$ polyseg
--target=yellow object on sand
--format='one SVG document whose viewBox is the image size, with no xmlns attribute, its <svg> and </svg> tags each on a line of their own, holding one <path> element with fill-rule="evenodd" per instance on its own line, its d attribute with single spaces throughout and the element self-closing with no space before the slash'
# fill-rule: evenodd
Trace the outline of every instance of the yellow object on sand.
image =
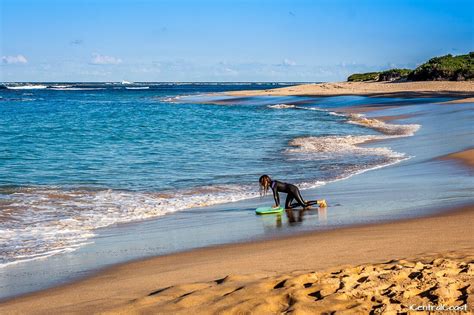
<svg viewBox="0 0 474 315">
<path fill-rule="evenodd" d="M 326 201 L 323 199 L 321 200 L 317 200 L 317 203 L 319 207 L 323 207 L 323 208 L 327 207 Z"/>
</svg>

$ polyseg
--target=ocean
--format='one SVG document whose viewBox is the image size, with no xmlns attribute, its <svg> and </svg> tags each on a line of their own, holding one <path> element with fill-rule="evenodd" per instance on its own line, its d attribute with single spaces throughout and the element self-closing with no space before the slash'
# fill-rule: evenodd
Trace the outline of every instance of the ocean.
<svg viewBox="0 0 474 315">
<path fill-rule="evenodd" d="M 395 164 L 411 157 L 385 145 L 378 147 L 358 146 L 363 143 L 413 135 L 421 127 L 415 124 L 395 125 L 355 115 L 346 116 L 331 111 L 336 107 L 372 103 L 400 104 L 407 100 L 347 96 L 328 98 L 282 97 L 227 98 L 214 94 L 225 91 L 274 88 L 292 83 L 42 83 L 38 84 L 8 84 L 0 90 L 0 262 L 2 266 L 74 250 L 89 243 L 99 228 L 157 217 L 188 209 L 259 197 L 258 178 L 263 174 L 299 185 L 303 189 L 314 188 L 373 169 Z M 422 99 L 409 102 L 428 102 Z"/>
</svg>

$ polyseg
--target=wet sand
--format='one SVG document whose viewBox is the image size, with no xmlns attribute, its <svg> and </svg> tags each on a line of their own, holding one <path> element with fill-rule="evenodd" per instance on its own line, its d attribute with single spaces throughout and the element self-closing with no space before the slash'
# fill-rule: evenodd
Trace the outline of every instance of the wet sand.
<svg viewBox="0 0 474 315">
<path fill-rule="evenodd" d="M 454 160 L 458 162 L 471 169 L 471 172 L 474 165 L 474 149 L 469 149 L 467 150 L 466 150 L 454 153 L 441 157 L 442 160 Z"/>
<path fill-rule="evenodd" d="M 306 84 L 267 90 L 241 91 L 229 92 L 228 95 L 239 96 L 257 96 L 261 95 L 276 96 L 294 95 L 303 96 L 327 96 L 356 95 L 378 97 L 450 97 L 462 99 L 465 98 L 472 98 L 467 102 L 471 102 L 474 95 L 474 82 L 470 81 L 461 82 L 445 81 L 426 81 L 422 82 L 339 82 L 315 84 Z"/>
<path fill-rule="evenodd" d="M 413 114 L 400 114 L 402 115 L 384 116 L 376 116 L 372 118 L 386 122 L 391 122 L 391 121 L 404 119 L 411 118 L 417 115 Z"/>
<path fill-rule="evenodd" d="M 470 97 L 466 98 L 463 98 L 450 101 L 442 103 L 445 104 L 452 104 L 469 103 L 474 103 L 474 97 Z"/>
<path fill-rule="evenodd" d="M 129 263 L 103 271 L 96 276 L 71 284 L 43 291 L 11 300 L 0 305 L 0 313 L 87 313 L 109 311 L 125 314 L 141 312 L 183 313 L 187 312 L 202 313 L 264 310 L 279 310 L 294 308 L 311 311 L 327 309 L 348 308 L 360 302 L 359 309 L 374 308 L 381 303 L 387 307 L 398 307 L 394 301 L 388 303 L 384 292 L 395 292 L 394 296 L 406 303 L 412 301 L 429 302 L 431 294 L 455 301 L 466 282 L 472 283 L 472 256 L 474 252 L 474 234 L 471 229 L 474 224 L 474 206 L 470 205 L 437 216 L 389 223 L 346 228 L 323 232 L 315 232 L 278 239 L 206 248 Z M 453 292 L 429 292 L 437 289 L 428 286 L 441 278 L 452 286 L 445 289 Z M 464 295 L 472 303 L 472 285 Z M 374 301 L 367 301 L 364 295 L 374 295 Z M 446 259 L 429 262 L 436 257 Z M 402 291 L 409 292 L 407 298 Z"/>
</svg>

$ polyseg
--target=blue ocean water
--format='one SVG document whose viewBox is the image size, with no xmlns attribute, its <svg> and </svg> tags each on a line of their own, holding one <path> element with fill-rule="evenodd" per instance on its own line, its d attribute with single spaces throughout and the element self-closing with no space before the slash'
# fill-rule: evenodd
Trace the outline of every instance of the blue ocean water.
<svg viewBox="0 0 474 315">
<path fill-rule="evenodd" d="M 411 135 L 418 127 L 410 125 L 403 128 L 380 122 L 334 114 L 329 109 L 368 101 L 364 97 L 342 97 L 329 99 L 284 97 L 232 99 L 216 103 L 220 96 L 206 94 L 225 91 L 272 88 L 285 85 L 280 83 L 258 84 L 113 84 L 109 83 L 73 84 L 43 83 L 0 89 L 0 263 L 6 264 L 72 250 L 87 243 L 97 229 L 101 227 L 158 216 L 185 209 L 251 198 L 258 196 L 257 180 L 263 173 L 309 188 L 345 178 L 364 171 L 398 162 L 409 157 L 385 147 L 373 148 L 357 146 L 367 141 Z M 376 102 L 393 102 L 397 100 L 376 99 Z"/>
</svg>

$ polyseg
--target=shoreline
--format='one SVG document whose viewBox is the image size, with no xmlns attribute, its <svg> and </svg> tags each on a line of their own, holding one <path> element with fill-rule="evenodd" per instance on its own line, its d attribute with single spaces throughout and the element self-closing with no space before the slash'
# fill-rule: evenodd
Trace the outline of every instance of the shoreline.
<svg viewBox="0 0 474 315">
<path fill-rule="evenodd" d="M 233 262 L 226 255 L 233 251 L 239 252 L 248 245 L 249 254 L 253 260 L 254 255 L 261 258 L 262 254 L 258 250 L 272 251 L 271 255 L 279 255 L 274 251 L 278 251 L 282 243 L 286 243 L 289 247 L 289 242 L 313 237 L 321 237 L 313 235 L 333 235 L 340 232 L 347 236 L 347 229 L 379 229 L 383 226 L 393 224 L 408 224 L 407 221 L 422 225 L 429 223 L 431 218 L 438 218 L 433 220 L 439 220 L 439 218 L 452 218 L 460 213 L 463 215 L 470 213 L 458 222 L 463 223 L 472 222 L 473 212 L 473 206 L 469 205 L 460 212 L 450 213 L 438 213 L 413 219 L 393 221 L 359 226 L 359 225 L 332 229 L 328 231 L 308 232 L 298 232 L 293 235 L 286 235 L 268 240 L 260 240 L 248 242 L 206 247 L 177 253 L 174 254 L 142 259 L 135 261 L 128 262 L 99 270 L 91 276 L 67 284 L 5 300 L 0 303 L 0 311 L 7 306 L 6 310 L 14 310 L 16 306 L 23 306 L 25 311 L 36 311 L 43 309 L 44 312 L 54 310 L 60 311 L 67 307 L 67 310 L 75 309 L 80 312 L 101 310 L 105 311 L 117 307 L 126 307 L 128 311 L 132 311 L 126 302 L 132 299 L 141 299 L 148 294 L 144 291 L 151 289 L 156 291 L 164 288 L 150 284 L 147 288 L 129 283 L 130 279 L 142 273 L 142 278 L 133 280 L 139 283 L 142 281 L 149 283 L 149 277 L 162 284 L 168 286 L 168 285 L 175 286 L 174 280 L 179 279 L 190 280 L 180 284 L 199 281 L 211 281 L 209 272 L 205 271 L 207 267 L 207 261 L 195 262 L 196 259 L 205 259 L 200 257 L 203 253 L 207 253 L 207 258 L 214 263 L 219 263 L 219 259 L 223 259 L 220 266 L 220 271 L 227 267 L 224 262 L 232 266 Z M 383 121 L 387 121 L 399 119 L 405 119 L 415 117 L 415 115 L 400 114 L 399 116 L 390 114 L 377 117 L 377 115 L 369 117 Z M 198 272 L 195 269 L 189 270 L 183 275 L 174 273 L 165 263 L 171 261 L 172 267 L 181 266 L 184 268 L 205 268 Z M 101 303 L 96 304 L 96 295 L 104 291 L 116 289 L 114 297 L 107 296 Z M 50 306 L 56 296 L 64 296 L 60 300 L 69 301 L 67 305 L 58 305 Z M 285 257 L 280 257 L 281 262 L 271 268 L 281 267 L 290 268 L 291 266 L 288 261 L 284 262 Z M 375 110 L 383 110 L 382 106 L 372 106 L 364 108 L 363 112 L 371 112 Z M 302 246 L 293 244 L 296 248 L 293 256 L 297 257 L 299 252 L 307 250 Z M 329 268 L 334 267 L 337 261 L 332 260 L 325 262 L 327 265 L 321 264 Z M 446 155 L 447 159 L 456 160 L 459 152 Z M 374 261 L 365 261 L 351 260 L 351 264 L 366 263 L 374 263 Z M 107 300 L 112 298 L 115 301 L 105 307 L 101 305 Z M 157 274 L 157 267 L 161 268 L 158 273 L 167 277 L 168 281 L 163 282 L 163 278 Z M 247 271 L 253 270 L 250 264 L 247 269 L 242 266 L 234 266 L 234 268 L 242 268 Z M 394 257 L 394 259 L 407 258 L 413 258 L 410 253 L 406 253 L 407 257 Z M 354 107 L 348 107 L 346 112 L 354 113 Z M 241 274 L 242 269 L 231 269 L 238 271 L 229 274 Z M 458 235 L 452 234 L 452 240 L 458 241 Z M 225 275 L 211 274 L 215 278 L 227 276 Z M 111 280 L 116 281 L 115 286 L 106 283 Z M 126 292 L 131 285 L 134 289 L 134 292 Z M 85 296 L 81 294 L 81 289 L 88 291 Z M 337 258 L 336 253 L 331 252 L 333 260 Z M 335 238 L 335 243 L 328 248 L 332 248 L 338 244 Z M 371 250 L 378 251 L 378 247 L 371 247 Z M 234 257 L 235 260 L 241 261 L 240 256 Z M 34 302 L 36 298 L 41 298 L 41 302 Z M 134 269 L 147 268 L 148 269 L 140 271 Z M 420 235 L 413 239 L 423 239 Z M 206 274 L 207 278 L 202 278 L 201 274 Z M 294 269 L 290 270 L 284 269 L 288 272 L 294 272 Z M 367 237 L 363 234 L 359 234 L 362 238 Z M 252 261 L 254 264 L 258 265 L 258 261 Z M 454 233 L 452 230 L 444 232 L 449 233 Z M 467 236 L 472 238 L 468 231 Z M 257 249 L 251 246 L 262 247 Z M 447 220 L 451 225 L 452 220 Z M 356 248 L 357 252 L 362 248 Z M 461 248 L 458 254 L 463 252 Z M 248 260 L 243 263 L 249 264 Z M 288 251 L 293 250 L 288 247 Z M 376 257 L 370 255 L 366 257 Z M 381 237 L 387 237 L 385 234 Z M 437 233 L 442 234 L 439 230 Z M 339 107 L 336 111 L 340 111 Z M 445 157 L 441 157 L 443 161 Z M 439 248 L 440 252 L 443 248 Z M 307 243 L 302 241 L 296 241 L 300 242 Z"/>
<path fill-rule="evenodd" d="M 238 91 L 226 92 L 227 95 L 244 97 L 249 96 L 318 96 L 322 97 L 337 96 L 347 96 L 352 95 L 372 97 L 397 97 L 404 98 L 415 97 L 419 98 L 428 97 L 451 97 L 457 99 L 449 102 L 456 103 L 460 103 L 465 98 L 467 102 L 471 102 L 474 95 L 474 82 L 470 81 L 462 81 L 458 82 L 452 81 L 419 81 L 415 82 L 336 82 L 309 84 L 304 84 L 267 90 L 256 90 Z"/>
<path fill-rule="evenodd" d="M 103 312 L 107 311 L 122 312 L 138 311 L 136 302 L 167 287 L 200 282 L 209 282 L 228 277 L 252 275 L 258 278 L 283 275 L 287 273 L 321 271 L 341 266 L 380 263 L 392 260 L 407 259 L 418 260 L 424 257 L 436 255 L 443 257 L 447 253 L 462 255 L 474 255 L 474 234 L 470 233 L 474 220 L 474 205 L 470 204 L 425 217 L 359 226 L 346 227 L 327 231 L 308 232 L 274 239 L 206 247 L 169 255 L 155 257 L 122 264 L 99 271 L 96 275 L 71 283 L 0 302 L 0 311 L 7 313 L 30 313 L 61 312 L 67 308 L 68 312 Z M 465 235 L 461 240 L 458 235 Z M 261 263 L 271 261 L 271 264 Z"/>
<path fill-rule="evenodd" d="M 470 148 L 465 150 L 446 155 L 439 158 L 439 159 L 444 160 L 453 160 L 458 163 L 473 171 L 474 165 L 474 148 Z"/>
</svg>

